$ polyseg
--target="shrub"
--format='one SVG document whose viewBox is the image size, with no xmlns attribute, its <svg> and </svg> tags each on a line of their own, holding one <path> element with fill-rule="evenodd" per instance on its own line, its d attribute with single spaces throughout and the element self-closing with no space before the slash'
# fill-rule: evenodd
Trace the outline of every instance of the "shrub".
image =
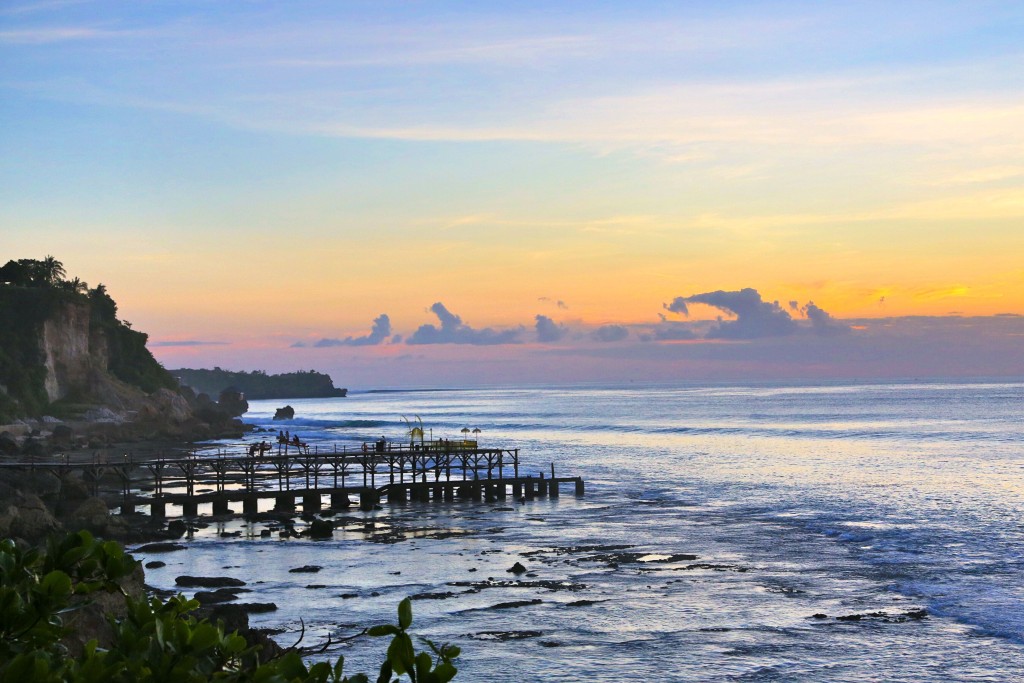
<svg viewBox="0 0 1024 683">
<path fill-rule="evenodd" d="M 68 658 L 60 640 L 66 634 L 62 616 L 79 607 L 96 591 L 121 591 L 118 581 L 132 572 L 138 563 L 115 542 L 102 542 L 83 531 L 50 542 L 46 550 L 22 550 L 9 540 L 0 541 L 0 681 L 55 683 L 204 683 L 212 680 L 233 683 L 369 683 L 366 674 L 344 675 L 344 657 L 333 663 L 320 662 L 308 666 L 294 649 L 262 665 L 255 658 L 255 649 L 236 633 L 226 634 L 221 625 L 192 617 L 198 603 L 179 595 L 164 601 L 155 598 L 136 600 L 127 597 L 128 615 L 114 624 L 114 643 L 103 650 L 93 640 L 86 646 L 84 655 L 77 659 Z M 373 637 L 392 636 L 377 682 L 399 681 L 403 675 L 414 683 L 448 683 L 458 672 L 452 662 L 459 654 L 458 648 L 424 641 L 433 654 L 416 652 L 408 630 L 412 621 L 411 601 L 407 597 L 398 606 L 398 624 L 369 627 L 361 633 Z"/>
</svg>

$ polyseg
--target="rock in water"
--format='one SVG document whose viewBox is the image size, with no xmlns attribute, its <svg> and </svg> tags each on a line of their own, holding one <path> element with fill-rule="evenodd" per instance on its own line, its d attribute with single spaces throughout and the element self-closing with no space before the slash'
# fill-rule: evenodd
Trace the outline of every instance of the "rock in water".
<svg viewBox="0 0 1024 683">
<path fill-rule="evenodd" d="M 171 520 L 167 526 L 167 534 L 172 537 L 179 538 L 185 535 L 188 530 L 186 523 L 181 520 Z"/>
<path fill-rule="evenodd" d="M 156 542 L 144 545 L 136 549 L 135 552 L 146 553 L 158 553 L 179 551 L 188 548 L 184 545 L 168 542 Z"/>
<path fill-rule="evenodd" d="M 517 561 L 511 568 L 505 571 L 518 575 L 525 573 L 527 570 L 521 563 Z"/>
<path fill-rule="evenodd" d="M 294 418 L 295 413 L 294 409 L 289 405 L 284 406 L 284 407 L 276 409 L 275 414 L 273 417 L 274 420 L 290 420 Z"/>
<path fill-rule="evenodd" d="M 176 585 L 183 587 L 197 587 L 208 588 L 237 587 L 244 586 L 245 582 L 235 578 L 227 577 L 198 577 L 185 575 L 177 577 L 175 580 Z"/>
</svg>

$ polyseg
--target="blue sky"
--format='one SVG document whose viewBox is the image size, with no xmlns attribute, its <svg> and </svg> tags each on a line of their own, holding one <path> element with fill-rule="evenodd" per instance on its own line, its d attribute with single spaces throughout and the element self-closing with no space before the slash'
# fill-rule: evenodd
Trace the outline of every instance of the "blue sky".
<svg viewBox="0 0 1024 683">
<path fill-rule="evenodd" d="M 552 343 L 551 352 L 589 354 L 598 329 L 620 325 L 636 332 L 610 343 L 637 362 L 652 354 L 638 340 L 674 298 L 751 288 L 805 325 L 808 301 L 871 336 L 895 320 L 972 318 L 1005 354 L 990 369 L 1019 374 L 1020 357 L 999 314 L 1024 314 L 1024 5 L 1014 2 L 379 3 L 155 2 L 24 1 L 0 4 L 0 220 L 8 258 L 59 256 L 74 275 L 110 286 L 127 317 L 159 341 L 218 341 L 218 346 L 161 347 L 168 362 L 185 361 L 170 350 L 190 348 L 192 363 L 222 362 L 224 352 L 249 363 L 351 368 L 372 356 L 384 365 L 403 348 L 302 350 L 320 339 L 362 338 L 383 312 L 404 339 L 435 320 L 430 308 L 439 302 L 477 329 L 531 329 L 538 314 L 573 331 Z M 700 326 L 732 311 L 698 305 L 673 324 Z M 524 352 L 511 347 L 488 351 L 487 366 Z M 418 349 L 428 366 L 456 349 Z M 733 353 L 759 357 L 755 340 Z M 697 354 L 665 341 L 669 354 Z"/>
</svg>

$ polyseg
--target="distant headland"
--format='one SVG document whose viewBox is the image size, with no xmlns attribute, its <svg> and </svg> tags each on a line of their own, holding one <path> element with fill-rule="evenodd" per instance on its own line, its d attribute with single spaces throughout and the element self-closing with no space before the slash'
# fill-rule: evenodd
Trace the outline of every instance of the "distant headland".
<svg viewBox="0 0 1024 683">
<path fill-rule="evenodd" d="M 248 399 L 322 398 L 333 397 L 345 397 L 348 389 L 335 387 L 332 379 L 329 375 L 312 370 L 278 374 L 268 374 L 264 371 L 230 371 L 216 367 L 212 369 L 172 369 L 168 372 L 179 380 L 181 385 L 191 387 L 196 393 L 206 393 L 213 396 L 229 389 L 242 393 Z"/>
</svg>

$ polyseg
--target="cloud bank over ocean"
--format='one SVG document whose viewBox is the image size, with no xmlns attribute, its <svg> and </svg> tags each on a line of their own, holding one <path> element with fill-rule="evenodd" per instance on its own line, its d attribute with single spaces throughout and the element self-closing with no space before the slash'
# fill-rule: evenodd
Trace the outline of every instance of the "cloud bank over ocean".
<svg viewBox="0 0 1024 683">
<path fill-rule="evenodd" d="M 804 330 L 777 301 L 765 302 L 758 291 L 750 287 L 736 291 L 716 291 L 676 298 L 662 306 L 667 311 L 685 316 L 689 316 L 689 306 L 696 303 L 707 305 L 734 316 L 736 320 L 722 320 L 704 335 L 709 339 L 729 339 L 738 340 L 790 335 L 799 333 Z M 790 301 L 790 308 L 803 314 L 811 323 L 811 330 L 819 335 L 840 334 L 850 331 L 848 327 L 811 302 L 800 308 L 798 302 Z"/>
<path fill-rule="evenodd" d="M 422 325 L 406 339 L 406 343 L 412 345 L 435 344 L 459 344 L 482 345 L 516 344 L 520 342 L 521 328 L 501 330 L 496 330 L 489 328 L 475 329 L 464 323 L 460 317 L 452 313 L 441 303 L 437 302 L 430 307 L 430 311 L 436 315 L 440 323 L 440 327 L 429 324 Z"/>
</svg>

